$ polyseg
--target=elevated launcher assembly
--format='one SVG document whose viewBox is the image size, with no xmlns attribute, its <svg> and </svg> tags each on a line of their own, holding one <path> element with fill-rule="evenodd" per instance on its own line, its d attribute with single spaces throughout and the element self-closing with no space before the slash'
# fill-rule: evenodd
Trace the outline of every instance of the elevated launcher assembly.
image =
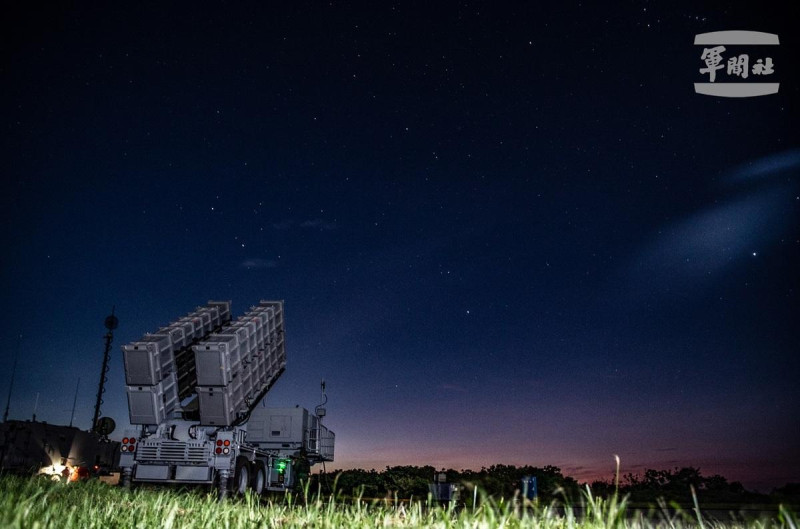
<svg viewBox="0 0 800 529">
<path fill-rule="evenodd" d="M 230 301 L 212 301 L 153 333 L 122 347 L 131 425 L 140 425 L 136 431 L 127 432 L 122 441 L 120 463 L 123 485 L 133 482 L 214 484 L 223 498 L 230 489 L 239 494 L 250 488 L 259 493 L 268 490 L 281 491 L 291 489 L 315 463 L 333 461 L 335 434 L 321 424 L 325 409 L 318 406 L 314 413 L 302 408 L 267 408 L 259 405 L 286 367 L 283 310 L 282 301 L 263 301 L 235 321 L 231 319 Z"/>
</svg>

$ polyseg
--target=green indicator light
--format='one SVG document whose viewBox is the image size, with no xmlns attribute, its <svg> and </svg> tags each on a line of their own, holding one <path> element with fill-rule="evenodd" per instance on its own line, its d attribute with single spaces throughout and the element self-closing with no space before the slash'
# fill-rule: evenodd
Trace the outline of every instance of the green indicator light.
<svg viewBox="0 0 800 529">
<path fill-rule="evenodd" d="M 281 459 L 277 461 L 276 465 L 276 469 L 277 469 L 279 473 L 283 473 L 285 471 L 287 464 L 288 461 L 284 459 Z"/>
</svg>

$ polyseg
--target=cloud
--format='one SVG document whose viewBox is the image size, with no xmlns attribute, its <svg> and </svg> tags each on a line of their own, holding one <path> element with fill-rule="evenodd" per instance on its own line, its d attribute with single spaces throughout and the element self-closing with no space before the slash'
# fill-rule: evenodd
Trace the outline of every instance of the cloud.
<svg viewBox="0 0 800 529">
<path fill-rule="evenodd" d="M 731 181 L 736 182 L 766 177 L 781 173 L 788 170 L 800 167 L 800 149 L 795 148 L 771 155 L 760 158 L 746 163 L 734 170 L 731 176 Z"/>
<path fill-rule="evenodd" d="M 758 257 L 764 248 L 791 226 L 797 183 L 792 179 L 768 179 L 800 168 L 800 149 L 793 149 L 753 160 L 729 171 L 723 181 L 728 185 L 749 181 L 749 188 L 730 192 L 729 196 L 713 203 L 681 219 L 660 227 L 658 235 L 642 248 L 628 272 L 635 284 L 631 290 L 647 294 L 654 291 L 682 293 L 716 277 L 720 273 L 749 259 Z"/>
<path fill-rule="evenodd" d="M 336 223 L 329 222 L 321 219 L 312 219 L 304 221 L 299 226 L 303 228 L 317 229 L 321 231 L 328 231 L 335 230 L 337 227 Z"/>
<path fill-rule="evenodd" d="M 298 223 L 291 219 L 286 219 L 272 224 L 273 229 L 280 231 L 287 231 L 296 226 L 306 229 L 313 229 L 321 231 L 330 231 L 334 230 L 338 227 L 336 223 L 317 218 L 313 219 L 309 219 Z"/>
<path fill-rule="evenodd" d="M 273 260 L 269 260 L 258 258 L 251 258 L 243 261 L 240 265 L 240 267 L 250 270 L 255 269 L 266 269 L 273 268 L 277 267 L 277 262 Z"/>
<path fill-rule="evenodd" d="M 763 191 L 752 196 L 702 210 L 681 221 L 666 227 L 663 234 L 644 250 L 639 261 L 642 272 L 652 274 L 652 277 L 671 277 L 675 279 L 693 279 L 705 277 L 735 263 L 740 262 L 754 251 L 760 249 L 765 235 L 778 232 L 785 220 L 777 206 L 787 193 L 783 189 Z"/>
</svg>

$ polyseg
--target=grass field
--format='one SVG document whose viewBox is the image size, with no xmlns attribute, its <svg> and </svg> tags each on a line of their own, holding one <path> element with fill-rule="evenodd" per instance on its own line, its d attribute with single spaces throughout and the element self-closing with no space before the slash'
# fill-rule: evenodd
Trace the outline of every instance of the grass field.
<svg viewBox="0 0 800 529">
<path fill-rule="evenodd" d="M 687 529 L 694 526 L 703 529 L 745 528 L 760 529 L 797 529 L 797 516 L 782 508 L 773 515 L 746 521 L 717 522 L 698 515 L 693 510 L 676 512 L 656 511 L 648 513 L 628 509 L 624 499 L 599 500 L 586 493 L 579 510 L 581 516 L 574 515 L 571 510 L 555 509 L 549 506 L 521 505 L 515 502 L 496 503 L 486 500 L 477 508 L 454 509 L 428 505 L 426 501 L 402 503 L 387 501 L 337 501 L 326 499 L 304 501 L 300 498 L 280 498 L 272 501 L 249 496 L 218 503 L 213 494 L 158 489 L 129 491 L 97 482 L 63 484 L 39 478 L 26 479 L 7 476 L 0 479 L 0 528 L 60 528 L 91 529 L 162 527 L 169 528 L 256 528 L 335 527 L 374 528 L 381 527 L 490 528 L 589 529 L 602 528 L 635 529 L 644 528 Z"/>
</svg>

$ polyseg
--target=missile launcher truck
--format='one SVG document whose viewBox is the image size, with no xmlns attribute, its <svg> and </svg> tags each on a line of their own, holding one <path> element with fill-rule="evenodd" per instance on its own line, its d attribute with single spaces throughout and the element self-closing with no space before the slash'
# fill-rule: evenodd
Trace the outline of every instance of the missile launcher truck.
<svg viewBox="0 0 800 529">
<path fill-rule="evenodd" d="M 125 432 L 120 451 L 121 483 L 126 486 L 136 483 L 204 484 L 216 487 L 222 499 L 230 491 L 241 494 L 250 489 L 259 494 L 265 491 L 285 491 L 294 487 L 298 478 L 314 464 L 333 460 L 335 435 L 321 423 L 326 410 L 320 405 L 312 413 L 303 408 L 269 408 L 262 405 L 266 394 L 284 371 L 286 365 L 283 301 L 263 301 L 236 320 L 232 320 L 230 302 L 210 302 L 153 333 L 122 347 L 131 425 L 135 428 Z"/>
</svg>

